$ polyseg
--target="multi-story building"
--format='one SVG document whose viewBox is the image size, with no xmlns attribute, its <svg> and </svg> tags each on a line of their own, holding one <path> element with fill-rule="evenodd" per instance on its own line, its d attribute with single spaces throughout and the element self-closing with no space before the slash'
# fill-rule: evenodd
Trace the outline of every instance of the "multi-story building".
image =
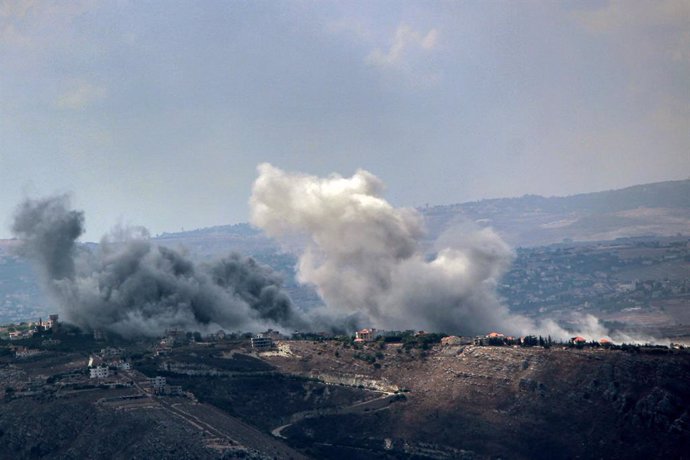
<svg viewBox="0 0 690 460">
<path fill-rule="evenodd" d="M 109 368 L 106 366 L 98 366 L 96 367 L 90 368 L 90 377 L 91 379 L 98 378 L 105 378 L 109 376 Z"/>
<path fill-rule="evenodd" d="M 267 337 L 262 334 L 257 334 L 256 336 L 251 338 L 251 344 L 253 349 L 260 350 L 265 350 L 273 348 L 273 340 L 269 337 Z"/>
</svg>

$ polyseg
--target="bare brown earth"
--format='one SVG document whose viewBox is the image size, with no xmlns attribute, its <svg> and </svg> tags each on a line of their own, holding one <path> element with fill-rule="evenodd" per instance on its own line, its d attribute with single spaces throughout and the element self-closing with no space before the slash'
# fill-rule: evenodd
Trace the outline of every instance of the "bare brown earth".
<svg viewBox="0 0 690 460">
<path fill-rule="evenodd" d="M 145 353 L 134 362 L 138 370 L 122 371 L 104 380 L 89 380 L 80 353 L 47 353 L 25 361 L 7 355 L 0 360 L 0 381 L 5 397 L 0 403 L 0 458 L 25 459 L 41 458 L 58 459 L 104 458 L 127 459 L 309 458 L 322 459 L 475 459 L 658 458 L 683 459 L 690 450 L 690 352 L 657 348 L 632 348 L 628 351 L 597 348 L 440 346 L 406 349 L 399 344 L 370 343 L 356 349 L 344 341 L 283 341 L 276 351 L 256 354 L 242 341 L 176 347 L 163 357 Z M 170 384 L 182 386 L 187 393 L 176 396 L 152 394 L 147 388 L 147 376 L 164 375 Z"/>
<path fill-rule="evenodd" d="M 340 374 L 350 373 L 384 380 L 403 389 L 406 399 L 369 414 L 345 414 L 308 418 L 285 429 L 282 433 L 298 445 L 308 448 L 316 457 L 341 458 L 362 458 L 373 453 L 380 458 L 398 458 L 404 455 L 419 455 L 423 458 L 687 458 L 690 446 L 690 355 L 665 353 L 661 355 L 597 349 L 526 348 L 461 346 L 436 348 L 430 351 L 412 350 L 408 354 L 397 346 L 380 350 L 377 345 L 359 351 L 341 348 L 333 342 L 318 344 L 292 342 L 290 346 L 298 358 L 270 357 L 268 362 L 287 372 L 309 374 L 314 372 Z M 356 353 L 381 353 L 380 369 L 352 356 Z"/>
</svg>

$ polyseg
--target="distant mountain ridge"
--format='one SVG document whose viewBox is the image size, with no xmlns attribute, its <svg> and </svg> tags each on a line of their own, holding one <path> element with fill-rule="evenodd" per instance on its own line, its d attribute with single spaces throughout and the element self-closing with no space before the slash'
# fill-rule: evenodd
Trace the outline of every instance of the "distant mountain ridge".
<svg viewBox="0 0 690 460">
<path fill-rule="evenodd" d="M 231 251 L 247 254 L 263 253 L 267 251 L 274 252 L 278 250 L 276 243 L 266 237 L 257 229 L 246 223 L 215 226 L 195 230 L 161 234 L 153 238 L 159 244 L 175 247 L 180 246 L 200 257 L 207 257 L 223 255 Z"/>
<path fill-rule="evenodd" d="M 430 238 L 459 222 L 470 221 L 494 228 L 504 239 L 514 246 L 536 246 L 556 243 L 566 240 L 584 241 L 611 240 L 621 237 L 690 235 L 690 180 L 681 180 L 639 185 L 616 190 L 588 193 L 562 197 L 544 197 L 536 195 L 527 195 L 517 198 L 491 199 L 451 205 L 430 207 L 421 210 L 426 217 Z"/>
<path fill-rule="evenodd" d="M 618 211 L 638 207 L 673 207 L 690 208 L 690 179 L 685 180 L 667 181 L 633 186 L 605 191 L 584 193 L 565 196 L 545 197 L 538 195 L 525 195 L 521 197 L 483 200 L 461 204 L 461 206 L 467 206 L 473 203 L 482 203 L 494 201 L 504 202 L 519 206 L 523 204 L 530 206 L 538 205 L 546 211 L 555 212 L 586 210 L 590 211 L 609 212 Z"/>
<path fill-rule="evenodd" d="M 461 223 L 472 222 L 481 226 L 491 226 L 512 246 L 536 246 L 558 243 L 564 240 L 585 241 L 610 240 L 621 237 L 690 235 L 690 179 L 638 185 L 610 191 L 585 193 L 562 197 L 545 197 L 537 195 L 526 195 L 521 197 L 489 199 L 455 204 L 424 207 L 418 209 L 425 218 L 428 232 L 427 239 L 434 240 L 445 231 Z M 234 250 L 244 253 L 277 249 L 276 244 L 266 237 L 257 229 L 246 223 L 241 223 L 159 235 L 155 239 L 163 243 L 178 243 L 192 250 L 199 250 L 205 254 L 210 254 L 212 250 Z"/>
</svg>

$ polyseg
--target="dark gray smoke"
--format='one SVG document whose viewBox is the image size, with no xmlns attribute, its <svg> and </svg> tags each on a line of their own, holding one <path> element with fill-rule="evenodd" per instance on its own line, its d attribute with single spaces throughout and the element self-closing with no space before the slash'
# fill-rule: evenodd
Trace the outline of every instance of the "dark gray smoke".
<svg viewBox="0 0 690 460">
<path fill-rule="evenodd" d="M 66 195 L 36 200 L 27 200 L 20 205 L 16 213 L 12 228 L 12 232 L 25 240 L 24 250 L 28 256 L 37 261 L 45 276 L 55 280 L 67 278 L 71 279 L 74 275 L 74 257 L 76 249 L 76 240 L 83 232 L 84 218 L 82 212 L 68 209 L 68 198 Z"/>
<path fill-rule="evenodd" d="M 211 264 L 197 265 L 177 251 L 152 244 L 141 230 L 135 234 L 120 231 L 117 243 L 105 239 L 96 253 L 77 248 L 76 240 L 83 232 L 83 213 L 70 210 L 67 196 L 24 201 L 18 208 L 12 228 L 15 234 L 24 241 L 23 251 L 37 263 L 47 287 L 61 307 L 61 313 L 67 320 L 87 329 L 103 329 L 127 337 L 160 335 L 169 327 L 206 332 L 222 328 L 227 330 L 246 329 L 254 330 L 267 327 L 302 328 L 305 324 L 289 298 L 281 289 L 280 279 L 269 269 L 256 263 L 253 259 L 234 254 Z"/>
</svg>

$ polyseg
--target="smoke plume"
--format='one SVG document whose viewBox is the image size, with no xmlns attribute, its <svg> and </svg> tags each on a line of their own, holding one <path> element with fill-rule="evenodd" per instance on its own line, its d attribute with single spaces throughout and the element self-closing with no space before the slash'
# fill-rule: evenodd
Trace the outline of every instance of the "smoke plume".
<svg viewBox="0 0 690 460">
<path fill-rule="evenodd" d="M 314 286 L 330 311 L 337 315 L 354 315 L 367 325 L 387 329 L 425 329 L 460 334 L 482 334 L 494 329 L 513 334 L 530 334 L 541 333 L 563 338 L 571 335 L 550 320 L 536 324 L 528 318 L 511 313 L 496 295 L 496 285 L 513 260 L 513 252 L 497 234 L 488 228 L 443 235 L 437 243 L 434 254 L 427 256 L 419 245 L 424 232 L 422 217 L 414 210 L 395 208 L 382 198 L 383 183 L 368 171 L 358 170 L 350 179 L 335 175 L 325 178 L 285 172 L 268 164 L 258 166 L 259 175 L 254 184 L 251 200 L 252 222 L 272 237 L 283 238 L 302 235 L 307 237 L 307 245 L 298 262 L 298 280 Z"/>
<path fill-rule="evenodd" d="M 145 230 L 130 232 L 120 230 L 116 241 L 104 240 L 96 252 L 77 246 L 76 240 L 84 231 L 83 212 L 71 210 L 66 195 L 35 200 L 27 200 L 18 207 L 12 228 L 14 233 L 24 241 L 23 250 L 38 266 L 48 291 L 55 297 L 66 320 L 86 329 L 100 329 L 113 332 L 125 337 L 161 335 L 167 328 L 180 328 L 185 330 L 207 332 L 219 329 L 254 329 L 280 326 L 293 329 L 304 327 L 305 323 L 281 288 L 280 279 L 267 268 L 261 266 L 252 259 L 233 254 L 212 264 L 197 265 L 175 250 L 154 245 L 149 241 Z"/>
</svg>

